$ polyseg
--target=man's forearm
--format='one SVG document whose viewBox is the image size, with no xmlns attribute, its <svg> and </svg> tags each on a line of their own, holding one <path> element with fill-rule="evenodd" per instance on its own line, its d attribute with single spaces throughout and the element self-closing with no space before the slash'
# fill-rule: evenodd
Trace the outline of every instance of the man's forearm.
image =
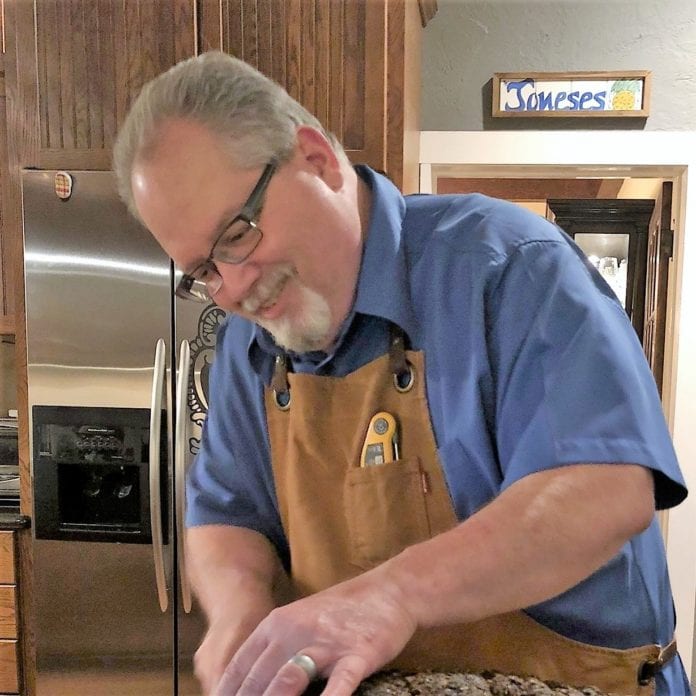
<svg viewBox="0 0 696 696">
<path fill-rule="evenodd" d="M 406 550 L 390 561 L 370 572 L 386 577 L 375 581 L 393 587 L 399 601 L 411 611 L 417 624 L 422 627 L 458 622 L 468 622 L 532 605 L 557 595 L 575 585 L 613 557 L 627 540 L 648 526 L 655 512 L 652 476 L 648 470 L 630 465 L 575 465 L 531 475 L 513 485 L 490 504 L 454 529 Z"/>
<path fill-rule="evenodd" d="M 231 659 L 246 639 L 277 605 L 275 591 L 279 580 L 284 574 L 274 549 L 265 537 L 251 530 L 227 526 L 208 525 L 188 529 L 186 536 L 188 564 L 195 593 L 207 616 L 208 630 L 201 645 L 194 656 L 194 669 L 205 694 L 213 693 Z"/>
<path fill-rule="evenodd" d="M 275 594 L 282 583 L 284 572 L 273 547 L 264 536 L 252 530 L 236 527 L 217 525 L 206 525 L 188 529 L 186 535 L 187 556 L 188 566 L 195 593 L 211 623 L 220 618 L 242 618 L 249 607 L 249 602 L 257 602 L 270 610 L 276 603 Z"/>
</svg>

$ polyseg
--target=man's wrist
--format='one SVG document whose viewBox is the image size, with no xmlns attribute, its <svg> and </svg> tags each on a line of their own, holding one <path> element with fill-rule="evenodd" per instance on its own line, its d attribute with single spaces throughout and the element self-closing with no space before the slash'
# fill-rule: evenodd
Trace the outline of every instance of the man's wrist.
<svg viewBox="0 0 696 696">
<path fill-rule="evenodd" d="M 379 566 L 373 571 L 379 574 L 378 582 L 394 604 L 400 607 L 403 612 L 407 614 L 415 629 L 426 627 L 430 622 L 430 618 L 427 608 L 429 604 L 429 595 L 424 586 L 421 574 L 418 570 L 421 563 L 418 552 L 415 547 L 408 547 L 396 556 Z"/>
</svg>

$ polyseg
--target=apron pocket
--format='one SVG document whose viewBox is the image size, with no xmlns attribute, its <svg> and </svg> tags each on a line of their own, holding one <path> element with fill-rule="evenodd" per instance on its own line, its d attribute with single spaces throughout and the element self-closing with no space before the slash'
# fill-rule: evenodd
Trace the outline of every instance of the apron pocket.
<svg viewBox="0 0 696 696">
<path fill-rule="evenodd" d="M 373 567 L 397 554 L 406 547 L 430 538 L 430 530 L 425 503 L 422 470 L 418 458 L 410 458 L 370 467 L 349 469 L 346 479 L 344 494 L 344 506 L 351 545 L 351 563 L 365 569 Z"/>
</svg>

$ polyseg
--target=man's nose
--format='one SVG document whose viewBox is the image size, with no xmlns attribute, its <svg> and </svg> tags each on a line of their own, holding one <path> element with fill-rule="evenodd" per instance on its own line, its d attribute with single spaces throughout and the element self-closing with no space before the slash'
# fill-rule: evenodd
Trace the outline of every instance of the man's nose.
<svg viewBox="0 0 696 696">
<path fill-rule="evenodd" d="M 259 278 L 261 274 L 261 268 L 256 264 L 245 261 L 240 264 L 232 264 L 218 263 L 217 269 L 223 281 L 219 290 L 212 299 L 218 304 L 223 306 L 240 304 L 247 296 L 254 284 Z"/>
</svg>

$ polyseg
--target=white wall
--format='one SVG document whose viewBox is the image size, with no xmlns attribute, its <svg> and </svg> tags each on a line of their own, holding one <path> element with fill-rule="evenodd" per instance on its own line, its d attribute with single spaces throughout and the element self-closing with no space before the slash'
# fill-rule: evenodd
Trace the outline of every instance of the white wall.
<svg viewBox="0 0 696 696">
<path fill-rule="evenodd" d="M 669 513 L 667 544 L 667 553 L 678 618 L 677 642 L 688 673 L 691 674 L 696 600 L 696 251 L 696 133 L 656 132 L 462 132 L 430 131 L 421 133 L 421 192 L 431 192 L 434 173 L 441 171 L 470 177 L 491 176 L 596 176 L 609 175 L 633 177 L 675 178 L 675 197 L 681 226 L 676 229 L 674 263 L 670 280 L 674 308 L 672 333 L 666 361 L 669 390 L 666 401 L 666 410 L 678 456 L 691 494 L 684 503 Z"/>
<path fill-rule="evenodd" d="M 696 130 L 696 1 L 685 0 L 439 0 L 437 13 L 424 30 L 422 56 L 421 126 L 423 130 L 534 130 L 540 127 L 586 129 Z M 650 70 L 652 74 L 652 98 L 649 118 L 645 121 L 635 118 L 557 119 L 549 126 L 550 119 L 520 118 L 491 118 L 491 78 L 495 72 L 551 71 L 584 71 Z"/>
</svg>

